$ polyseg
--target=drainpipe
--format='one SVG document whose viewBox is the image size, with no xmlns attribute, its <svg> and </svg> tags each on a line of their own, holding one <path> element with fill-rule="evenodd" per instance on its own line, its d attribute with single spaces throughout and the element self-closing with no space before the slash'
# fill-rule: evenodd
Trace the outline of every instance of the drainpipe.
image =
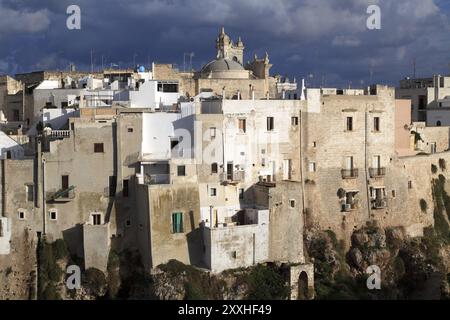
<svg viewBox="0 0 450 320">
<path fill-rule="evenodd" d="M 43 226 L 42 233 L 45 237 L 46 234 L 46 205 L 45 186 L 45 160 L 46 159 L 42 158 L 42 210 Z"/>
<path fill-rule="evenodd" d="M 300 173 L 302 200 L 302 204 L 303 220 L 304 226 L 305 224 L 305 213 L 306 209 L 305 190 L 304 179 L 303 174 L 304 176 L 303 167 L 303 155 L 302 150 L 303 146 L 302 139 L 302 131 L 303 127 L 302 120 L 302 112 L 300 109 L 299 114 L 299 151 Z"/>
<path fill-rule="evenodd" d="M 211 204 L 210 207 L 210 229 L 214 228 L 213 227 L 213 212 L 212 214 L 213 210 L 213 206 Z"/>
<path fill-rule="evenodd" d="M 367 196 L 367 203 L 368 217 L 370 220 L 371 214 L 371 202 L 369 189 L 368 176 L 368 152 L 367 143 L 368 143 L 367 139 L 368 135 L 368 118 L 367 105 L 366 103 L 365 117 L 365 121 L 364 142 L 364 154 L 365 158 L 364 165 L 364 174 Z"/>
</svg>

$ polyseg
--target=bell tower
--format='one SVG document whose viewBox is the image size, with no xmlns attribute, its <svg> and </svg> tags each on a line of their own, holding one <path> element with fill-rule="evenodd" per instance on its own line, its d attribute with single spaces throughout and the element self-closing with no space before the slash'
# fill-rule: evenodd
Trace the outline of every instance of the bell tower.
<svg viewBox="0 0 450 320">
<path fill-rule="evenodd" d="M 243 57 L 244 45 L 240 37 L 235 45 L 230 38 L 225 32 L 224 27 L 222 27 L 219 35 L 216 41 L 217 59 L 223 58 L 233 60 L 243 65 Z"/>
</svg>

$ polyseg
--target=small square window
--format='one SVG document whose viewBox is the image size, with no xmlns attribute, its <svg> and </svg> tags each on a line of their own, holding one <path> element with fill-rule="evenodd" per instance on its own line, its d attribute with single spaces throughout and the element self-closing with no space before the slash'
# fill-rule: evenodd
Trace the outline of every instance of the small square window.
<svg viewBox="0 0 450 320">
<path fill-rule="evenodd" d="M 128 133 L 133 133 L 134 129 L 131 127 L 130 126 L 127 130 Z"/>
<path fill-rule="evenodd" d="M 294 126 L 298 126 L 299 120 L 299 118 L 295 116 L 296 117 L 291 117 L 291 125 Z"/>
<path fill-rule="evenodd" d="M 49 218 L 50 220 L 55 221 L 57 220 L 57 211 L 51 210 L 53 211 L 49 211 Z"/>
<path fill-rule="evenodd" d="M 185 176 L 186 174 L 185 166 L 183 165 L 179 165 L 181 166 L 177 166 L 177 175 L 180 176 Z"/>
<path fill-rule="evenodd" d="M 94 153 L 103 153 L 104 151 L 104 144 L 102 143 L 95 143 L 94 146 Z"/>
<path fill-rule="evenodd" d="M 217 194 L 217 189 L 215 188 L 210 188 L 210 196 L 215 197 Z"/>
<path fill-rule="evenodd" d="M 296 204 L 296 201 L 292 199 L 288 201 L 290 202 L 289 203 L 291 208 L 295 208 Z"/>
<path fill-rule="evenodd" d="M 25 220 L 26 218 L 25 212 L 24 211 L 20 211 L 19 210 L 18 215 L 19 220 Z"/>
<path fill-rule="evenodd" d="M 316 163 L 314 162 L 309 162 L 309 172 L 316 172 Z"/>
<path fill-rule="evenodd" d="M 92 214 L 92 224 L 95 225 L 101 225 L 101 214 Z"/>
</svg>

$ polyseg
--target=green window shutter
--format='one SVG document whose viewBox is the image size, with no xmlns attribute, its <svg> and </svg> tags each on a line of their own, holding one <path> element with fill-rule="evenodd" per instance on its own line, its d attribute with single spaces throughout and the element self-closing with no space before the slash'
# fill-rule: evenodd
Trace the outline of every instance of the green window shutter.
<svg viewBox="0 0 450 320">
<path fill-rule="evenodd" d="M 172 214 L 172 223 L 173 233 L 182 233 L 183 231 L 183 218 L 182 213 L 178 212 Z"/>
</svg>

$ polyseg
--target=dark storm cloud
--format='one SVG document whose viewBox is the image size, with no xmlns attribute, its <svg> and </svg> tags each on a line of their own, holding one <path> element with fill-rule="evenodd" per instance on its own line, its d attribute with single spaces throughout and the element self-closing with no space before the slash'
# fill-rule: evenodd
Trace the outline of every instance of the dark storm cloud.
<svg viewBox="0 0 450 320">
<path fill-rule="evenodd" d="M 89 69 L 92 49 L 96 68 L 114 63 L 130 67 L 134 59 L 137 63 L 144 64 L 152 61 L 176 63 L 182 69 L 184 53 L 195 52 L 194 65 L 197 69 L 215 56 L 214 45 L 220 26 L 224 25 L 228 34 L 234 39 L 241 36 L 246 46 L 246 59 L 250 61 L 255 53 L 261 56 L 267 51 L 274 66 L 272 72 L 299 78 L 307 77 L 309 82 L 315 85 L 325 85 L 354 86 L 367 85 L 370 81 L 396 84 L 399 79 L 412 73 L 412 60 L 416 59 L 417 73 L 424 76 L 436 73 L 446 73 L 450 58 L 449 19 L 448 14 L 450 9 L 446 1 L 440 0 L 296 0 L 194 0 L 158 0 L 154 1 L 122 0 L 72 0 L 0 0 L 0 72 L 14 73 L 40 69 L 65 69 L 71 61 L 81 69 Z M 381 7 L 382 19 L 382 30 L 372 31 L 366 29 L 366 10 L 369 4 L 377 4 Z M 74 3 L 81 7 L 82 27 L 81 31 L 71 31 L 66 28 L 66 7 Z"/>
</svg>

